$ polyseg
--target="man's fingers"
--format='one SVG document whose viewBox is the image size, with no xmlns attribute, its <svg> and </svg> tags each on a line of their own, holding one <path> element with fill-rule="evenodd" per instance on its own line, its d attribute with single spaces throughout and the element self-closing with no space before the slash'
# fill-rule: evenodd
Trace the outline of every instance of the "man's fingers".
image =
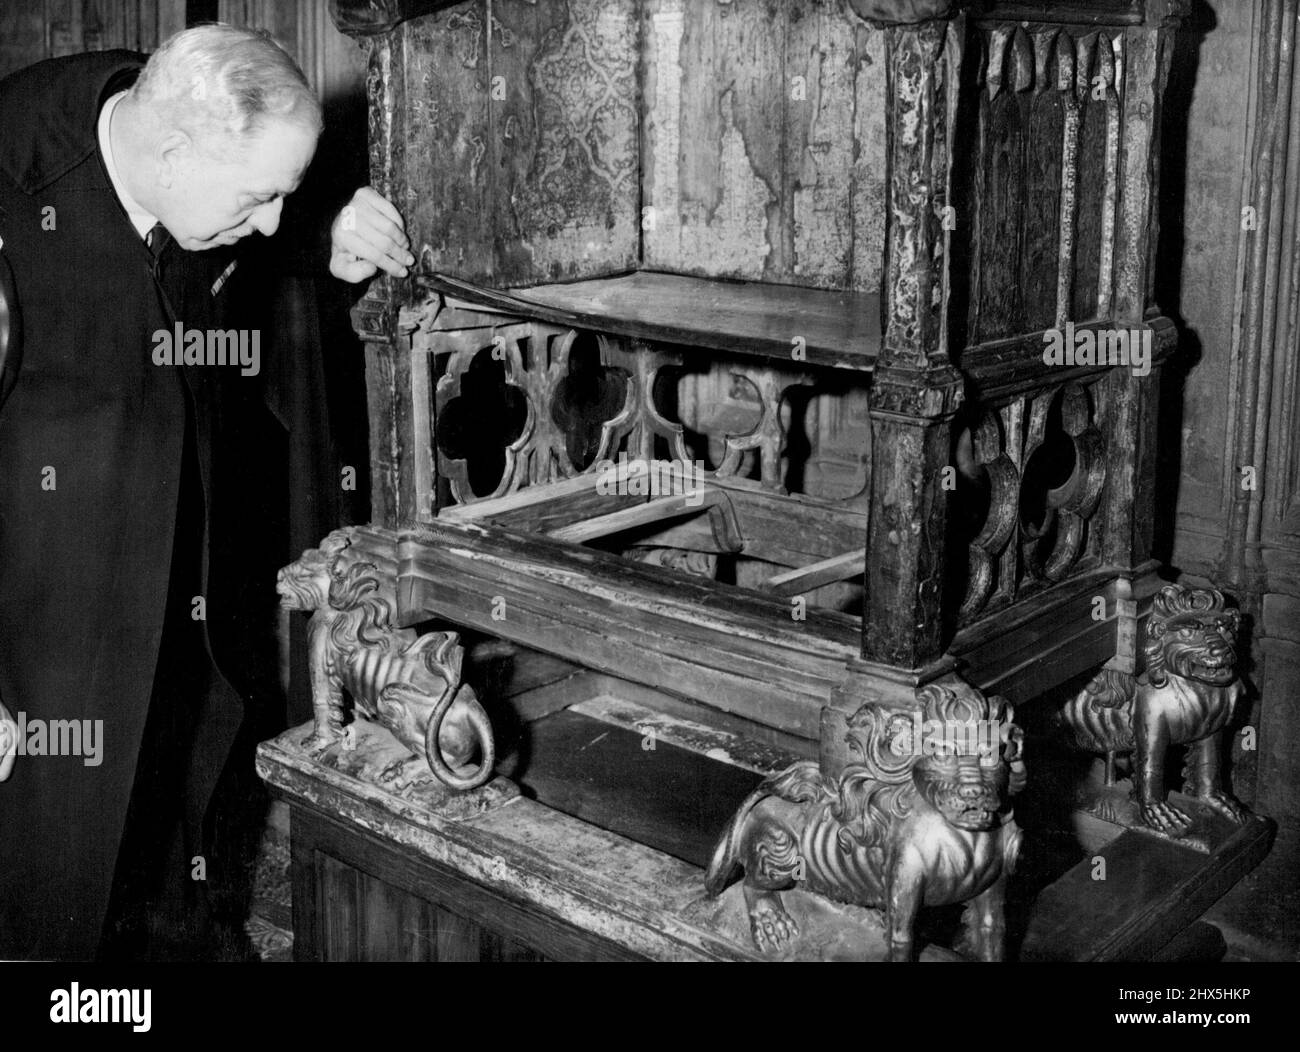
<svg viewBox="0 0 1300 1052">
<path fill-rule="evenodd" d="M 374 212 L 358 215 L 357 222 L 339 233 L 355 233 L 376 247 L 389 252 L 399 258 L 409 255 L 409 243 L 403 231 L 397 226 L 378 214 Z"/>
<path fill-rule="evenodd" d="M 382 247 L 385 241 L 390 242 L 404 251 L 409 249 L 409 242 L 404 232 L 400 227 L 378 213 L 367 216 L 367 221 L 357 225 L 356 232 Z"/>
<path fill-rule="evenodd" d="M 367 254 L 367 249 L 392 258 L 400 265 L 408 266 L 414 263 L 414 257 L 406 246 L 404 237 L 399 241 L 377 229 L 361 224 L 354 229 L 338 231 L 334 240 L 336 249 L 340 248 L 377 263 L 382 261 Z"/>
<path fill-rule="evenodd" d="M 395 277 L 405 277 L 415 261 L 401 215 L 389 201 L 371 187 L 362 187 L 355 192 L 350 202 L 333 226 L 330 266 L 331 273 L 344 280 L 356 282 L 369 278 L 379 269 Z"/>
<path fill-rule="evenodd" d="M 363 203 L 370 206 L 384 218 L 396 226 L 400 230 L 404 230 L 404 221 L 397 209 L 382 195 L 370 187 L 362 187 L 354 194 L 353 203 L 358 204 Z"/>
<path fill-rule="evenodd" d="M 334 252 L 345 252 L 375 265 L 393 276 L 404 277 L 407 273 L 406 258 L 411 258 L 408 253 L 389 242 L 386 247 L 382 247 L 361 236 L 358 231 L 340 231 L 335 239 Z"/>
<path fill-rule="evenodd" d="M 340 213 L 331 230 L 335 234 L 345 231 L 363 231 L 370 230 L 405 247 L 409 245 L 400 216 L 394 220 L 395 213 L 390 207 L 387 212 L 381 211 L 367 201 L 354 198 Z"/>
<path fill-rule="evenodd" d="M 359 259 L 347 253 L 337 253 L 332 256 L 329 267 L 330 273 L 341 280 L 351 283 L 356 283 L 369 279 L 379 271 L 375 264 Z"/>
</svg>

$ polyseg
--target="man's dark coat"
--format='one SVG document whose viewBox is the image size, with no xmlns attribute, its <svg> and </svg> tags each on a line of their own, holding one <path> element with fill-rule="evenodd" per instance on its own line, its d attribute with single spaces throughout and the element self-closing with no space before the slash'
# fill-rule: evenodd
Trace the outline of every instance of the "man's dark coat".
<svg viewBox="0 0 1300 1052">
<path fill-rule="evenodd" d="M 220 523 L 222 476 L 238 477 L 239 444 L 219 423 L 258 381 L 229 366 L 158 366 L 153 362 L 154 333 L 181 321 L 186 329 L 227 328 L 239 270 L 218 281 L 236 257 L 231 249 L 187 254 L 173 244 L 156 261 L 115 197 L 98 149 L 96 127 L 102 100 L 132 83 L 144 59 L 130 52 L 112 51 L 45 61 L 0 81 L 0 236 L 22 314 L 22 347 L 5 365 L 0 408 L 0 697 L 14 716 L 33 720 L 103 721 L 102 765 L 86 766 L 82 756 L 18 756 L 10 782 L 0 784 L 0 956 L 93 957 L 107 903 L 163 636 L 173 545 L 186 545 L 202 563 L 207 620 L 191 621 L 225 672 L 218 625 L 230 619 L 220 596 L 240 591 L 229 570 L 208 556 L 229 533 Z M 195 536 L 175 536 L 187 425 L 203 503 Z M 216 770 L 243 713 L 234 693 L 217 714 L 218 732 L 207 734 L 209 775 Z"/>
</svg>

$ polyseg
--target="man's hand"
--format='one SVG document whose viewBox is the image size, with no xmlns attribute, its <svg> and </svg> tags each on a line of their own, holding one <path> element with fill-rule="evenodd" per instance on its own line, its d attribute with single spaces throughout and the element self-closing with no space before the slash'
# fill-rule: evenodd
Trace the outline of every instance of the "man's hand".
<svg viewBox="0 0 1300 1052">
<path fill-rule="evenodd" d="M 364 187 L 357 190 L 348 205 L 343 208 L 331 226 L 331 254 L 329 268 L 334 277 L 354 283 L 369 279 L 381 269 L 394 276 L 405 277 L 415 260 L 410 252 L 402 218 L 392 204 L 372 188 Z"/>
<path fill-rule="evenodd" d="M 0 782 L 7 780 L 11 774 L 18 748 L 18 729 L 4 705 L 0 701 Z"/>
</svg>

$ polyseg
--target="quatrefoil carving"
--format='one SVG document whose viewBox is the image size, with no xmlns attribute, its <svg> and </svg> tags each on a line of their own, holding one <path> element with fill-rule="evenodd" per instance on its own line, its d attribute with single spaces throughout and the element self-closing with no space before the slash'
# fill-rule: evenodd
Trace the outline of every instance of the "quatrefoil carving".
<svg viewBox="0 0 1300 1052">
<path fill-rule="evenodd" d="M 561 388 L 569 374 L 569 358 L 577 332 L 538 325 L 514 325 L 493 330 L 487 346 L 477 343 L 457 349 L 448 358 L 444 374 L 438 379 L 436 401 L 438 469 L 449 481 L 453 497 L 459 504 L 501 496 L 525 485 L 534 485 L 574 476 L 578 471 L 570 456 L 568 436 L 556 418 L 555 407 L 562 403 Z M 491 450 L 489 468 L 474 464 L 474 456 L 486 457 L 483 450 Z M 484 441 L 484 428 L 491 430 L 490 441 Z M 496 483 L 482 481 L 490 474 Z M 505 423 L 494 423 L 505 413 Z M 512 423 L 522 412 L 522 422 Z"/>
</svg>

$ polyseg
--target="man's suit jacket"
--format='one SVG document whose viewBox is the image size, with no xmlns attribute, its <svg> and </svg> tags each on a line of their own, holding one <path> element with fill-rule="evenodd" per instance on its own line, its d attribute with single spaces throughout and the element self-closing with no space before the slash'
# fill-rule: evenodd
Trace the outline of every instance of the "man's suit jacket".
<svg viewBox="0 0 1300 1052">
<path fill-rule="evenodd" d="M 241 593 L 238 559 L 210 559 L 210 551 L 239 552 L 233 534 L 257 529 L 257 519 L 234 496 L 242 472 L 254 473 L 268 452 L 247 413 L 258 381 L 229 366 L 158 366 L 152 358 L 158 330 L 229 328 L 239 287 L 238 256 L 232 248 L 187 254 L 172 243 L 156 261 L 115 197 L 99 152 L 95 127 L 102 101 L 134 81 L 144 56 L 113 50 L 46 61 L 0 80 L 0 235 L 22 318 L 22 346 L 5 365 L 0 407 L 0 700 L 27 720 L 103 721 L 103 763 L 92 768 L 77 756 L 19 756 L 10 782 L 0 785 L 0 956 L 92 957 L 105 910 L 158 659 L 174 544 L 193 545 L 203 562 L 206 620 L 193 621 L 221 669 L 237 665 L 218 628 L 239 620 L 232 604 Z M 204 505 L 202 537 L 174 537 L 187 420 L 196 450 Z M 223 733 L 207 736 L 212 748 L 227 748 L 242 713 L 225 711 Z M 220 757 L 205 766 L 219 772 Z"/>
</svg>

